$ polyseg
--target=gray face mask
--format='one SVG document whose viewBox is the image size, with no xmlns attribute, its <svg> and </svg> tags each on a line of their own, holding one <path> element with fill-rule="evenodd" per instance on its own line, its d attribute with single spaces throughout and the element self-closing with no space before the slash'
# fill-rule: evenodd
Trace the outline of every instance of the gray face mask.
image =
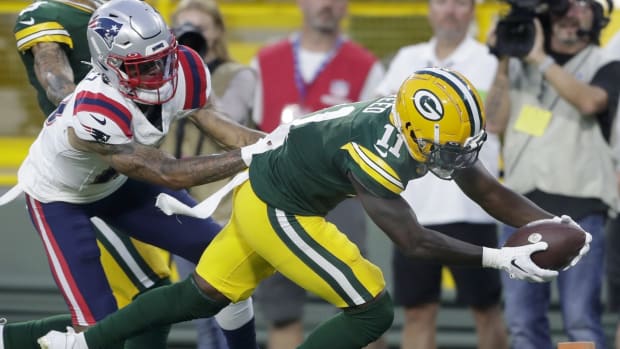
<svg viewBox="0 0 620 349">
<path fill-rule="evenodd" d="M 486 134 L 483 130 L 478 136 L 471 138 L 462 146 L 455 144 L 433 145 L 430 152 L 425 155 L 427 159 L 426 164 L 429 170 L 439 178 L 448 180 L 452 179 L 452 175 L 455 170 L 468 168 L 474 165 L 477 161 L 479 152 L 483 144 L 486 140 Z"/>
</svg>

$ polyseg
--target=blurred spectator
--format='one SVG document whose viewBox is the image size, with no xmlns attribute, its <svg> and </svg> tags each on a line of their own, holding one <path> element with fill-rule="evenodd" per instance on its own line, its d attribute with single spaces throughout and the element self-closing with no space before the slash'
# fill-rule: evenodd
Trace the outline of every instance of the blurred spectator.
<svg viewBox="0 0 620 349">
<path fill-rule="evenodd" d="M 430 41 L 401 48 L 390 65 L 385 78 L 377 88 L 377 93 L 381 95 L 395 94 L 404 78 L 417 69 L 435 66 L 451 68 L 465 75 L 484 97 L 493 80 L 498 60 L 491 54 L 486 46 L 475 41 L 469 34 L 475 11 L 475 0 L 430 0 L 428 18 L 433 31 L 433 36 Z M 421 224 L 450 236 L 478 245 L 497 247 L 497 225 L 495 220 L 464 194 L 454 182 L 442 180 L 430 173 L 424 177 L 409 183 L 402 195 L 413 208 Z M 396 303 L 404 306 L 404 322 L 401 344 L 402 349 L 436 349 L 436 320 L 439 309 L 441 289 L 442 265 L 408 258 L 394 247 L 392 260 L 394 296 Z M 469 267 L 450 267 L 457 288 L 457 303 L 470 307 L 475 321 L 478 337 L 478 349 L 499 349 L 508 347 L 507 333 L 501 310 L 501 284 L 498 270 Z M 491 173 L 498 174 L 499 140 L 495 134 L 489 133 L 488 138 L 480 153 L 480 158 Z"/>
<path fill-rule="evenodd" d="M 214 0 L 181 0 L 171 17 L 173 29 L 179 43 L 190 47 L 200 53 L 208 67 L 211 74 L 212 88 L 212 95 L 215 105 L 229 117 L 244 126 L 250 124 L 254 94 L 257 81 L 256 75 L 251 68 L 234 61 L 229 55 L 225 36 L 226 28 L 222 14 Z M 223 152 L 223 148 L 203 133 L 191 122 L 186 119 L 180 119 L 172 128 L 162 147 L 178 158 L 182 157 Z M 195 320 L 198 333 L 197 349 L 226 349 L 227 345 L 223 334 L 212 318 Z M 188 189 L 191 195 L 199 201 L 203 200 L 227 183 L 229 179 L 224 179 L 219 181 Z M 232 206 L 232 195 L 228 194 L 220 203 L 212 218 L 222 225 L 226 224 L 230 217 Z M 193 272 L 195 265 L 175 255 L 175 260 L 180 276 L 184 278 Z"/>
<path fill-rule="evenodd" d="M 605 252 L 606 258 L 606 262 L 607 300 L 608 310 L 620 316 L 620 213 L 616 214 L 618 215 L 609 221 L 606 228 L 606 248 Z M 620 123 L 618 120 L 619 116 L 617 111 L 612 130 L 611 141 L 612 149 L 615 162 L 616 177 L 619 191 L 620 191 Z M 610 39 L 605 47 L 606 53 L 615 59 L 620 59 L 620 31 Z M 620 320 L 616 328 L 614 346 L 615 349 L 620 349 Z"/>
<path fill-rule="evenodd" d="M 384 69 L 376 57 L 356 43 L 344 37 L 340 24 L 347 13 L 348 0 L 298 0 L 297 3 L 303 15 L 303 27 L 288 38 L 262 48 L 251 64 L 259 71 L 260 83 L 257 89 L 254 107 L 253 120 L 260 130 L 270 132 L 281 123 L 286 123 L 305 114 L 338 104 L 351 102 L 369 98 L 384 74 Z M 268 349 L 289 349 L 297 347 L 304 338 L 302 318 L 306 295 L 304 290 L 278 273 L 260 284 L 256 294 L 257 304 L 269 322 Z M 349 199 L 337 206 L 326 218 L 335 224 L 364 250 L 366 233 L 366 216 L 358 200 Z"/>
<path fill-rule="evenodd" d="M 620 63 L 607 57 L 598 46 L 600 31 L 607 24 L 612 8 L 611 0 L 570 0 L 565 11 L 547 13 L 536 20 L 534 44 L 522 60 L 501 56 L 497 74 L 486 100 L 489 130 L 504 133 L 505 182 L 507 186 L 523 194 L 543 208 L 555 214 L 566 213 L 593 236 L 589 254 L 573 269 L 560 273 L 557 283 L 565 333 L 570 341 L 593 341 L 597 349 L 607 348 L 601 321 L 603 307 L 601 300 L 605 240 L 604 227 L 608 212 L 618 209 L 618 197 L 613 160 L 608 142 L 613 118 L 616 112 L 620 74 Z M 505 312 L 514 349 L 552 349 L 552 344 L 547 313 L 550 303 L 550 285 L 518 282 L 502 275 L 506 305 Z M 506 225 L 501 240 L 505 241 L 515 229 Z M 492 34 L 490 42 L 495 49 L 503 39 Z"/>
</svg>

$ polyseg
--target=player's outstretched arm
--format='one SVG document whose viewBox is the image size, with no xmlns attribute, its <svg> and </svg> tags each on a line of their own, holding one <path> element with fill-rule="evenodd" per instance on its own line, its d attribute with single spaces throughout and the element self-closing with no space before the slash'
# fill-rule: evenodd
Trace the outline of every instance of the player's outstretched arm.
<svg viewBox="0 0 620 349">
<path fill-rule="evenodd" d="M 69 143 L 77 150 L 99 154 L 112 168 L 129 177 L 168 187 L 174 189 L 180 189 L 211 182 L 229 177 L 246 168 L 246 160 L 242 156 L 242 151 L 238 149 L 221 154 L 199 156 L 176 159 L 170 155 L 156 148 L 143 145 L 133 142 L 117 145 L 93 142 L 80 139 L 72 128 L 68 128 Z"/>
<path fill-rule="evenodd" d="M 474 166 L 466 169 L 459 170 L 453 175 L 456 182 L 466 195 L 476 202 L 491 215 L 503 223 L 516 227 L 522 226 L 532 221 L 542 219 L 553 218 L 552 214 L 542 209 L 525 197 L 517 193 L 506 187 L 487 171 L 479 160 Z"/>
<path fill-rule="evenodd" d="M 420 225 L 412 209 L 402 197 L 398 196 L 391 198 L 383 198 L 376 196 L 367 190 L 350 172 L 349 177 L 363 206 L 370 217 L 381 230 L 385 232 L 388 236 L 406 256 L 411 257 L 433 260 L 439 263 L 480 266 L 482 261 L 482 248 L 447 236 L 436 231 L 428 229 Z"/>
<path fill-rule="evenodd" d="M 265 136 L 265 133 L 242 126 L 233 120 L 227 117 L 221 112 L 215 109 L 214 105 L 208 105 L 207 107 L 198 110 L 189 117 L 197 126 L 203 132 L 223 146 L 232 149 L 242 147 L 256 142 L 261 138 Z"/>
<path fill-rule="evenodd" d="M 371 218 L 390 238 L 406 256 L 431 260 L 444 264 L 467 265 L 480 266 L 504 270 L 512 277 L 535 282 L 545 282 L 557 277 L 557 271 L 541 269 L 531 259 L 531 254 L 546 248 L 546 243 L 542 242 L 524 246 L 497 249 L 478 246 L 467 243 L 463 241 L 451 238 L 439 232 L 425 228 L 419 224 L 412 210 L 403 198 L 397 197 L 387 199 L 376 196 L 366 190 L 351 174 L 350 176 L 351 181 L 364 207 Z"/>
</svg>

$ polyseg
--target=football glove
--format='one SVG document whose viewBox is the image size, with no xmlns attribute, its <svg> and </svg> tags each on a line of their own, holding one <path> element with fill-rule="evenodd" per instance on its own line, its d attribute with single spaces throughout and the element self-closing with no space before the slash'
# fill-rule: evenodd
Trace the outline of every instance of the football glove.
<svg viewBox="0 0 620 349">
<path fill-rule="evenodd" d="M 483 247 L 482 260 L 482 266 L 487 267 L 504 270 L 509 274 L 510 278 L 535 282 L 545 282 L 553 280 L 558 275 L 557 271 L 539 268 L 531 259 L 531 254 L 535 252 L 547 249 L 548 244 L 542 241 L 537 243 L 514 247 L 503 247 L 499 249 L 493 248 Z"/>
</svg>

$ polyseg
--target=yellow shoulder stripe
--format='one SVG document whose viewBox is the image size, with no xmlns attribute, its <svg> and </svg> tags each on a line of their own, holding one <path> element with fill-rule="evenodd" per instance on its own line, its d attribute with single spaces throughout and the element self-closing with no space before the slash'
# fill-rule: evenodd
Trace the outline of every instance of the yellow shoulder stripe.
<svg viewBox="0 0 620 349">
<path fill-rule="evenodd" d="M 67 30 L 58 22 L 45 22 L 22 29 L 15 33 L 15 37 L 17 44 L 18 51 L 24 51 L 29 49 L 36 44 L 40 42 L 57 42 L 66 44 L 71 48 L 73 48 L 73 42 Z"/>
<path fill-rule="evenodd" d="M 368 175 L 387 189 L 396 194 L 399 194 L 405 189 L 398 174 L 393 170 L 391 166 L 380 157 L 364 147 L 354 142 L 351 142 L 341 147 L 341 149 L 346 150 L 363 171 L 367 173 Z"/>
</svg>

